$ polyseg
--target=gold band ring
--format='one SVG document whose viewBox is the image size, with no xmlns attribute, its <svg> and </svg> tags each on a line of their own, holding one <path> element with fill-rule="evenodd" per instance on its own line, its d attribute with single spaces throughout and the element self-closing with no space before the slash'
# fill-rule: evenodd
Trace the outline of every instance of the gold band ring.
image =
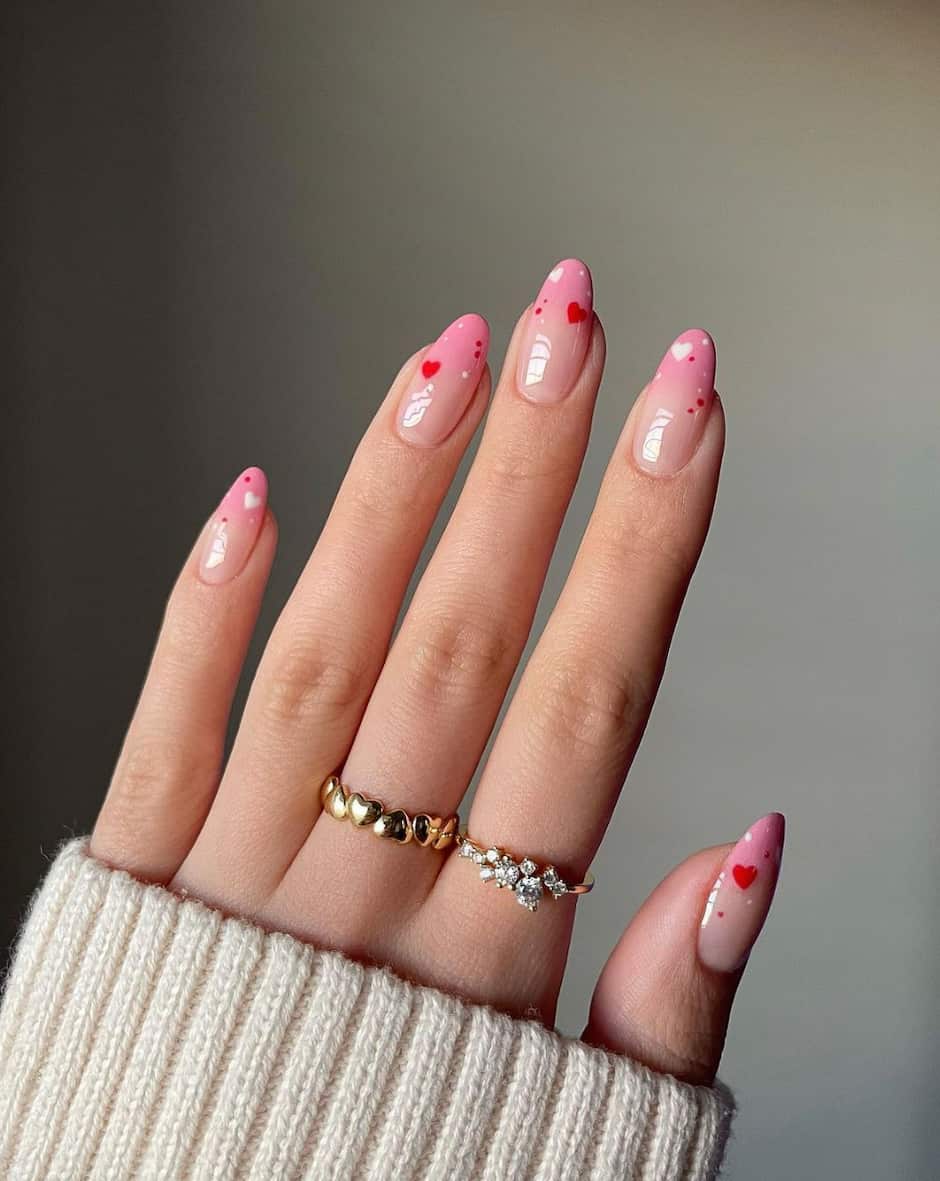
<svg viewBox="0 0 940 1181">
<path fill-rule="evenodd" d="M 595 883 L 593 875 L 589 873 L 583 882 L 570 886 L 550 864 L 540 871 L 538 865 L 530 858 L 517 859 L 499 847 L 481 845 L 465 834 L 458 834 L 459 856 L 466 858 L 479 867 L 479 876 L 484 883 L 493 882 L 499 888 L 508 888 L 514 893 L 518 903 L 532 912 L 536 911 L 540 902 L 547 892 L 555 901 L 567 895 L 582 895 L 591 891 Z"/>
<path fill-rule="evenodd" d="M 336 775 L 331 775 L 323 783 L 320 793 L 324 811 L 337 820 L 347 819 L 356 827 L 370 827 L 377 836 L 404 845 L 413 840 L 419 845 L 437 850 L 444 850 L 454 843 L 459 829 L 459 818 L 456 814 L 443 818 L 422 813 L 411 816 L 402 809 L 387 810 L 379 801 L 365 797 L 345 787 Z"/>
</svg>

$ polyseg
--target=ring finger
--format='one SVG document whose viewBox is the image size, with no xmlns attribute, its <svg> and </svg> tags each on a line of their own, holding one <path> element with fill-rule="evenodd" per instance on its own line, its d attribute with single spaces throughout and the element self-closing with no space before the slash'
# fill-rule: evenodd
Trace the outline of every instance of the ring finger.
<svg viewBox="0 0 940 1181">
<path fill-rule="evenodd" d="M 714 501 L 723 442 L 723 415 L 714 391 L 714 347 L 706 332 L 692 329 L 674 342 L 630 417 L 607 472 L 593 514 L 566 587 L 522 679 L 483 776 L 468 823 L 473 840 L 557 867 L 569 885 L 581 880 L 601 840 L 652 706 L 683 597 L 706 535 Z M 429 905 L 431 920 L 442 910 L 472 915 L 469 921 L 486 922 L 497 956 L 512 946 L 512 966 L 500 974 L 502 995 L 486 997 L 493 1003 L 553 1012 L 573 918 L 574 900 L 546 901 L 535 921 L 510 899 L 484 896 L 470 864 L 458 857 L 449 861 Z"/>
</svg>

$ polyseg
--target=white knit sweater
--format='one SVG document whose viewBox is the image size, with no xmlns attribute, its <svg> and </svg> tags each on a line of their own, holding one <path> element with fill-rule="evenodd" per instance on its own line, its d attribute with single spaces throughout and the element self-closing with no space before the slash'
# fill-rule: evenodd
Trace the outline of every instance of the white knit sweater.
<svg viewBox="0 0 940 1181">
<path fill-rule="evenodd" d="M 401 980 L 382 968 L 367 967 L 240 921 L 102 866 L 88 856 L 83 841 L 64 848 L 33 903 L 10 974 L 0 1016 L 0 1176 L 7 1181 L 76 1181 L 81 1178 L 312 1179 L 538 1181 L 702 1181 L 717 1174 L 731 1113 L 731 1100 L 724 1088 L 693 1087 L 542 1028 Z"/>
</svg>

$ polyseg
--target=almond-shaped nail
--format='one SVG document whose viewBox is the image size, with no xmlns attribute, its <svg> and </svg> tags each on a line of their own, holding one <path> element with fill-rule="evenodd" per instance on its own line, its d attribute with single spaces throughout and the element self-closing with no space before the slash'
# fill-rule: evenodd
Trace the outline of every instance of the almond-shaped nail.
<svg viewBox="0 0 940 1181">
<path fill-rule="evenodd" d="M 216 585 L 229 581 L 242 570 L 259 536 L 264 520 L 268 494 L 267 478 L 261 468 L 251 467 L 240 474 L 224 497 L 209 524 L 207 536 L 199 564 L 199 576 L 203 582 Z"/>
<path fill-rule="evenodd" d="M 716 359 L 714 342 L 708 333 L 700 329 L 690 329 L 679 336 L 669 348 L 643 396 L 634 437 L 634 460 L 640 468 L 654 475 L 675 475 L 690 461 L 701 439 L 714 398 Z"/>
<path fill-rule="evenodd" d="M 556 403 L 564 399 L 571 390 L 582 368 L 590 340 L 593 323 L 593 283 L 588 265 L 577 259 L 565 259 L 557 264 L 547 276 L 535 302 L 528 313 L 520 345 L 516 380 L 519 391 L 528 399 L 537 402 Z"/>
<path fill-rule="evenodd" d="M 743 966 L 761 930 L 770 908 L 780 871 L 785 831 L 785 819 L 780 813 L 771 813 L 756 822 L 741 838 L 725 861 L 707 900 L 699 931 L 698 948 L 699 959 L 706 967 L 719 972 L 733 972 Z"/>
<path fill-rule="evenodd" d="M 479 383 L 486 360 L 489 341 L 489 329 L 486 320 L 475 314 L 467 314 L 455 320 L 426 352 L 413 379 L 402 397 L 398 411 L 398 432 L 405 440 L 423 446 L 433 446 L 442 442 L 455 428 L 465 412 Z"/>
</svg>

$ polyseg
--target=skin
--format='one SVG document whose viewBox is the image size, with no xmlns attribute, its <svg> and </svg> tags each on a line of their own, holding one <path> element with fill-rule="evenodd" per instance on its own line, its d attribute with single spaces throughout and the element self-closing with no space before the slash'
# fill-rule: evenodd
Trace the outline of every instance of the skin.
<svg viewBox="0 0 940 1181">
<path fill-rule="evenodd" d="M 435 446 L 399 433 L 399 407 L 419 381 L 426 349 L 406 361 L 359 446 L 320 537 L 260 661 L 229 761 L 222 766 L 226 722 L 275 551 L 277 526 L 268 509 L 249 556 L 235 577 L 209 584 L 200 575 L 201 535 L 172 592 L 153 660 L 92 838 L 91 852 L 103 861 L 313 943 L 388 964 L 405 977 L 552 1024 L 576 908 L 575 900 L 545 901 L 535 916 L 479 882 L 465 860 L 411 845 L 401 849 L 321 813 L 318 785 L 337 768 L 348 785 L 393 806 L 445 815 L 457 807 L 484 750 L 525 645 L 552 551 L 583 460 L 605 357 L 605 333 L 592 311 L 583 362 L 567 397 L 542 404 L 520 394 L 515 377 L 529 309 L 519 321 L 494 392 L 487 367 L 452 433 Z M 642 470 L 632 456 L 642 396 L 624 425 L 567 584 L 514 695 L 466 820 L 474 838 L 557 864 L 572 882 L 586 871 L 603 835 L 650 712 L 681 603 L 710 523 L 724 439 L 724 413 L 716 396 L 691 461 L 668 478 Z M 704 902 L 731 845 L 699 852 L 671 872 L 631 921 L 597 983 L 584 1039 L 697 1083 L 715 1077 L 739 972 L 715 972 L 700 963 L 695 946 Z M 432 522 L 487 406 L 489 413 L 481 445 L 453 514 L 392 643 L 399 607 Z"/>
</svg>

